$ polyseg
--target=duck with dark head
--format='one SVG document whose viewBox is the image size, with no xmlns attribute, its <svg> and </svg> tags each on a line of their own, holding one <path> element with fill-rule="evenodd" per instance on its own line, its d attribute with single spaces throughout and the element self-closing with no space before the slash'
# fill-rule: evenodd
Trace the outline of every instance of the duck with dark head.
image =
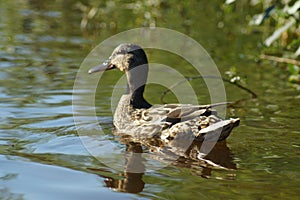
<svg viewBox="0 0 300 200">
<path fill-rule="evenodd" d="M 94 72 L 110 70 L 116 68 L 121 71 L 125 72 L 127 79 L 127 94 L 130 94 L 131 98 L 130 103 L 133 108 L 137 109 L 146 108 L 150 108 L 152 105 L 147 102 L 144 98 L 143 95 L 147 79 L 148 73 L 148 60 L 146 55 L 143 49 L 137 45 L 131 44 L 122 44 L 117 47 L 113 52 L 109 59 L 102 64 L 96 67 L 89 70 L 89 73 L 94 73 Z"/>
<path fill-rule="evenodd" d="M 89 70 L 90 74 L 101 71 L 105 71 L 117 68 L 126 74 L 127 82 L 127 92 L 121 98 L 114 115 L 114 126 L 118 135 L 128 135 L 135 141 L 140 141 L 151 148 L 152 145 L 158 148 L 163 145 L 174 145 L 178 148 L 179 146 L 187 148 L 193 139 L 202 141 L 208 136 L 216 141 L 225 140 L 230 134 L 233 128 L 239 125 L 240 120 L 238 118 L 225 120 L 218 116 L 212 108 L 218 106 L 224 105 L 225 103 L 204 105 L 176 104 L 152 105 L 146 101 L 143 95 L 148 75 L 148 59 L 143 49 L 139 46 L 135 44 L 121 44 L 114 50 L 108 60 L 100 65 Z M 181 141 L 178 147 L 178 138 L 183 138 L 189 138 L 187 142 Z M 156 142 L 153 143 L 154 138 Z M 177 149 L 174 151 L 180 151 Z M 213 135 L 216 137 L 211 137 Z"/>
</svg>

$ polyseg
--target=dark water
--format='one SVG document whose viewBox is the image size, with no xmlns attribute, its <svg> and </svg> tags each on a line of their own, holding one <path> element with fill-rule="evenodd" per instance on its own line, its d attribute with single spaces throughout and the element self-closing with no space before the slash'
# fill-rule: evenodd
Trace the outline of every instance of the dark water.
<svg viewBox="0 0 300 200">
<path fill-rule="evenodd" d="M 165 2 L 156 5 L 141 1 L 140 7 L 135 2 L 61 1 L 4 1 L 0 2 L 0 112 L 0 199 L 200 199 L 296 199 L 300 194 L 300 142 L 299 117 L 300 93 L 288 85 L 286 81 L 288 74 L 280 67 L 268 62 L 256 63 L 255 58 L 259 55 L 261 38 L 265 34 L 258 29 L 254 31 L 248 28 L 245 19 L 253 10 L 245 4 L 237 2 L 233 15 L 217 1 L 192 3 Z M 247 93 L 230 84 L 225 83 L 228 101 L 235 101 L 244 99 L 228 110 L 228 116 L 237 116 L 241 118 L 241 124 L 228 139 L 226 143 L 218 144 L 216 151 L 217 160 L 223 159 L 228 169 L 213 169 L 179 163 L 143 174 L 133 174 L 121 172 L 103 164 L 88 153 L 78 136 L 73 119 L 72 100 L 74 79 L 81 63 L 94 46 L 108 37 L 125 30 L 142 26 L 153 26 L 155 25 L 176 30 L 186 34 L 202 44 L 215 61 L 222 75 L 234 65 L 244 81 L 245 85 L 257 94 L 258 98 L 254 99 Z M 99 140 L 112 140 L 112 114 L 110 108 L 110 97 L 114 82 L 122 73 L 108 73 L 101 79 L 104 88 L 98 91 L 96 99 L 97 115 L 105 134 L 99 136 Z M 160 62 L 178 69 L 190 77 L 194 73 L 183 70 L 186 62 L 173 55 L 167 55 L 147 50 L 150 62 Z M 146 97 L 152 103 L 160 103 L 159 98 L 163 88 L 153 85 L 147 88 Z M 192 81 L 192 85 L 199 91 L 199 99 L 207 100 L 206 91 L 201 89 L 204 84 L 200 79 Z M 87 119 L 87 123 L 78 125 L 82 130 L 93 130 L 96 124 L 89 124 Z M 90 10 L 93 5 L 100 8 L 93 18 Z M 170 95 L 167 100 L 175 100 Z"/>
</svg>

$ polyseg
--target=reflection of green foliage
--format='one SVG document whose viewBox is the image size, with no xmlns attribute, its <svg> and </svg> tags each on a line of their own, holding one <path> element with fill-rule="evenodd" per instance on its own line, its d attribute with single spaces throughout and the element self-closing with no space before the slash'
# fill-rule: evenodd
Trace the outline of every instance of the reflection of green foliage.
<svg viewBox="0 0 300 200">
<path fill-rule="evenodd" d="M 121 1 L 108 1 L 104 2 L 92 1 L 78 1 L 77 6 L 83 13 L 81 24 L 81 29 L 100 28 L 108 28 L 112 29 L 121 24 L 121 23 L 115 23 L 123 19 L 118 18 L 118 13 L 113 11 L 121 8 L 128 11 L 128 16 L 131 16 L 132 21 L 135 25 L 142 26 L 148 26 L 152 27 L 156 26 L 156 18 L 160 17 L 160 13 L 158 9 L 159 9 L 163 1 L 159 0 L 148 0 L 128 2 L 128 3 Z M 128 25 L 128 21 L 127 23 L 123 23 Z"/>
<path fill-rule="evenodd" d="M 231 83 L 239 83 L 246 84 L 246 79 L 245 77 L 241 78 L 238 74 L 237 72 L 237 68 L 235 66 L 231 66 L 229 70 L 224 73 L 228 76 Z"/>
<path fill-rule="evenodd" d="M 288 68 L 289 72 L 293 75 L 295 75 L 299 74 L 299 67 L 294 65 L 289 65 Z"/>
<path fill-rule="evenodd" d="M 288 70 L 290 73 L 291 74 L 289 78 L 289 82 L 293 83 L 300 84 L 300 71 L 298 66 L 294 65 L 290 65 L 292 64 L 288 65 Z"/>
<path fill-rule="evenodd" d="M 256 7 L 260 7 L 262 13 L 253 15 L 249 21 L 249 25 L 254 25 L 267 28 L 263 30 L 269 35 L 265 38 L 263 52 L 267 54 L 274 54 L 281 56 L 274 59 L 278 62 L 290 63 L 290 59 L 296 59 L 300 57 L 300 31 L 299 20 L 300 16 L 299 12 L 300 6 L 300 0 L 291 0 L 271 1 L 257 0 L 255 1 L 251 1 L 251 5 Z M 300 83 L 299 66 L 295 65 L 287 64 L 287 71 L 291 74 L 288 80 L 292 83 Z M 226 10 L 228 10 L 234 6 L 234 3 L 226 6 Z M 235 1 L 230 1 L 231 3 Z"/>
</svg>

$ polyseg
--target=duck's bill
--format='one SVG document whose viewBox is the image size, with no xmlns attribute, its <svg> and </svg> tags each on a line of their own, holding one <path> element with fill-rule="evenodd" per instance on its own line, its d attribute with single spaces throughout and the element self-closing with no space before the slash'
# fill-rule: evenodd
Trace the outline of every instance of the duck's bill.
<svg viewBox="0 0 300 200">
<path fill-rule="evenodd" d="M 97 72 L 105 71 L 116 68 L 113 66 L 115 65 L 113 65 L 108 61 L 105 62 L 95 67 L 91 68 L 88 72 L 90 74 Z"/>
</svg>

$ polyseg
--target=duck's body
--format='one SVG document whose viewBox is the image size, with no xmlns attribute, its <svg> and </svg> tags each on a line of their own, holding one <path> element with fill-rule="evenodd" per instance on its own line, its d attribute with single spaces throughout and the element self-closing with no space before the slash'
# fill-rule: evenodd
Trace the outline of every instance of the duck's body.
<svg viewBox="0 0 300 200">
<path fill-rule="evenodd" d="M 109 60 L 101 65 L 90 70 L 89 73 L 117 68 L 126 73 L 128 84 L 127 93 L 121 97 L 114 116 L 114 124 L 117 134 L 123 134 L 131 136 L 132 140 L 141 141 L 147 139 L 157 139 L 165 143 L 167 143 L 177 137 L 186 137 L 194 139 L 202 140 L 209 135 L 213 140 L 223 140 L 227 138 L 233 128 L 239 125 L 239 119 L 234 119 L 224 120 L 217 116 L 216 112 L 212 110 L 213 107 L 225 104 L 202 105 L 180 104 L 175 104 L 155 105 L 153 106 L 144 99 L 143 95 L 148 73 L 148 62 L 145 52 L 138 45 L 128 44 L 120 44 L 113 52 Z"/>
<path fill-rule="evenodd" d="M 130 104 L 130 95 L 123 95 L 120 100 L 114 116 L 114 125 L 116 130 L 115 133 L 130 135 L 132 139 L 138 141 L 148 139 L 159 139 L 166 142 L 175 138 L 178 134 L 183 135 L 187 134 L 199 140 L 204 140 L 207 134 L 216 133 L 217 140 L 223 140 L 227 138 L 234 127 L 238 126 L 239 122 L 239 119 L 235 119 L 223 120 L 215 114 L 217 113 L 210 108 L 219 105 L 202 105 L 180 104 L 175 104 L 155 105 L 149 108 L 134 109 Z"/>
</svg>

